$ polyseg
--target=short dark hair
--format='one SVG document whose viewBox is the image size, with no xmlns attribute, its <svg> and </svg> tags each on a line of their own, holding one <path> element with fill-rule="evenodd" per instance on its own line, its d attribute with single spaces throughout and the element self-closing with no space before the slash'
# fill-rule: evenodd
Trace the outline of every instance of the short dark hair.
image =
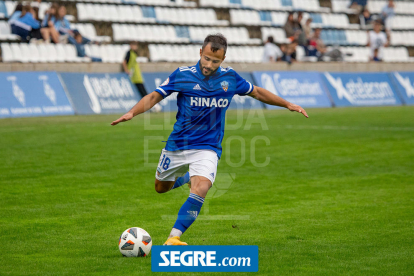
<svg viewBox="0 0 414 276">
<path fill-rule="evenodd" d="M 224 55 L 226 54 L 227 48 L 227 40 L 222 34 L 218 33 L 216 34 L 211 34 L 206 37 L 203 44 L 202 49 L 204 50 L 205 47 L 210 43 L 211 43 L 211 50 L 214 52 L 218 51 L 219 49 L 223 49 L 224 51 Z"/>
<path fill-rule="evenodd" d="M 374 25 L 382 25 L 382 24 L 381 20 L 378 19 L 374 21 Z"/>
<path fill-rule="evenodd" d="M 274 40 L 273 36 L 269 36 L 268 38 L 268 42 L 273 43 L 274 41 Z"/>
</svg>

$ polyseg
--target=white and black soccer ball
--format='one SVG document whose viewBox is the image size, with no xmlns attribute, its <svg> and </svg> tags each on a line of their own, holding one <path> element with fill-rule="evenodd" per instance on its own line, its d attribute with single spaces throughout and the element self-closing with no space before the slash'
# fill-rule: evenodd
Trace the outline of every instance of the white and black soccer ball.
<svg viewBox="0 0 414 276">
<path fill-rule="evenodd" d="M 162 109 L 161 105 L 158 103 L 156 104 L 152 107 L 150 111 L 156 113 L 160 112 Z"/>
<path fill-rule="evenodd" d="M 120 237 L 119 242 L 119 249 L 122 255 L 128 257 L 145 257 L 150 253 L 152 245 L 152 240 L 150 236 L 144 229 L 137 227 L 133 227 L 124 231 Z"/>
</svg>

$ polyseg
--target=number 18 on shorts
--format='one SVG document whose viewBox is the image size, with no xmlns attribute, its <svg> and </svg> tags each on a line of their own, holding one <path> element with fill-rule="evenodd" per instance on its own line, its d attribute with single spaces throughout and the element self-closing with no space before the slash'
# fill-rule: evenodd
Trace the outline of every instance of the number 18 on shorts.
<svg viewBox="0 0 414 276">
<path fill-rule="evenodd" d="M 170 151 L 163 149 L 161 153 L 160 158 L 155 177 L 161 181 L 174 181 L 176 177 L 184 175 L 188 170 L 190 174 L 190 177 L 195 176 L 202 176 L 208 178 L 213 184 L 214 182 L 217 170 L 218 158 L 216 152 L 209 150 L 200 150 L 192 149 L 188 150 Z"/>
</svg>

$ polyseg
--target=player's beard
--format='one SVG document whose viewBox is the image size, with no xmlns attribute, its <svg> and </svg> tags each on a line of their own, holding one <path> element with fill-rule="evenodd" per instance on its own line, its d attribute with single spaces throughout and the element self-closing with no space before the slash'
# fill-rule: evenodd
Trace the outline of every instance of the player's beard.
<svg viewBox="0 0 414 276">
<path fill-rule="evenodd" d="M 214 71 L 208 68 L 204 67 L 202 67 L 202 72 L 204 76 L 209 76 L 213 75 L 218 69 L 218 68 L 214 70 Z M 208 69 L 207 70 L 209 73 L 206 75 L 204 73 L 204 69 Z"/>
</svg>

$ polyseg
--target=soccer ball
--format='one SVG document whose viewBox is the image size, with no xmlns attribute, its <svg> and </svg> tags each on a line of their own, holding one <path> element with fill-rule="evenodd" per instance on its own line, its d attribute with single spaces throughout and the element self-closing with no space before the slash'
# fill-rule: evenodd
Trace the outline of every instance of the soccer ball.
<svg viewBox="0 0 414 276">
<path fill-rule="evenodd" d="M 162 109 L 161 105 L 160 104 L 156 104 L 151 108 L 151 112 L 157 113 L 161 111 Z"/>
<path fill-rule="evenodd" d="M 150 236 L 144 229 L 137 227 L 133 227 L 128 229 L 123 232 L 119 239 L 119 249 L 122 255 L 128 257 L 145 257 L 150 253 L 152 245 L 152 240 Z"/>
</svg>

